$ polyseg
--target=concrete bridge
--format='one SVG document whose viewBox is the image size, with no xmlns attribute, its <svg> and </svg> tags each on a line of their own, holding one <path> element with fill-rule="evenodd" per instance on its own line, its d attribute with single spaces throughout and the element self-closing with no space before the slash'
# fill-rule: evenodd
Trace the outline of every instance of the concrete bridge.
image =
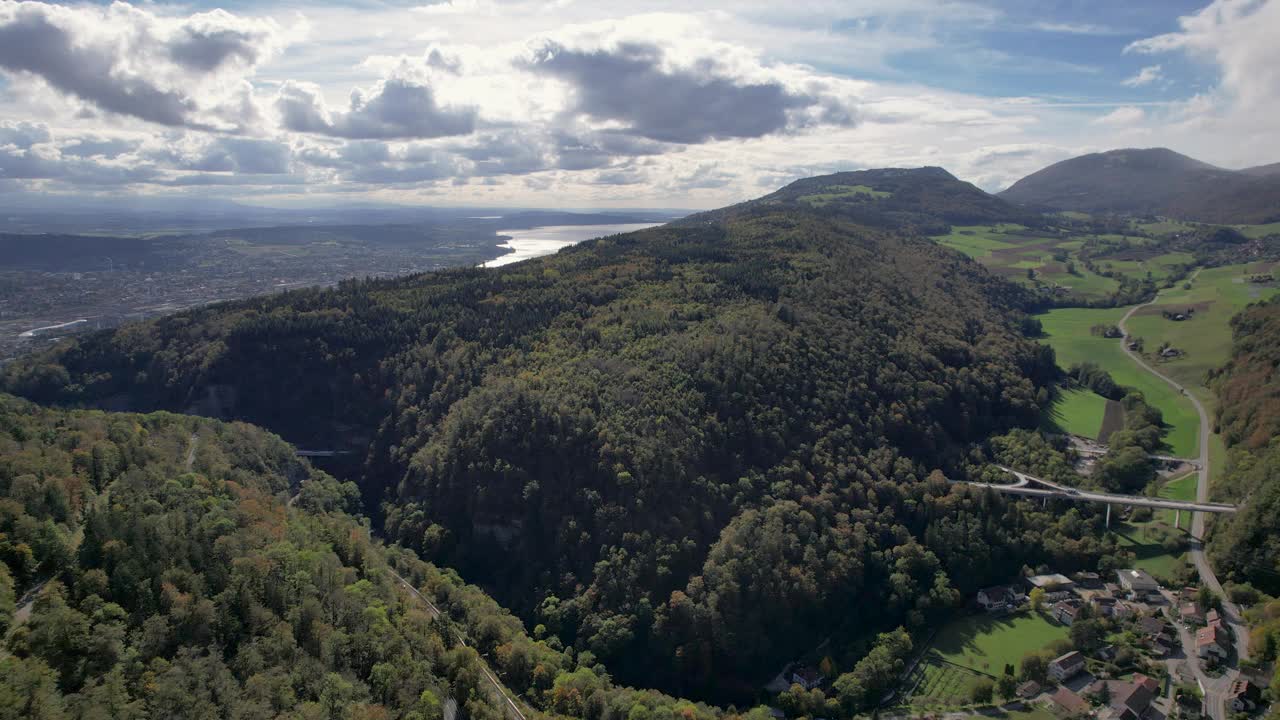
<svg viewBox="0 0 1280 720">
<path fill-rule="evenodd" d="M 966 481 L 950 481 L 955 483 L 990 489 L 1002 493 L 1044 498 L 1046 502 L 1051 498 L 1079 502 L 1105 503 L 1107 507 L 1106 523 L 1109 528 L 1112 505 L 1175 510 L 1175 526 L 1180 527 L 1181 512 L 1233 513 L 1239 511 L 1237 506 L 1228 504 L 1177 500 L 1099 492 L 1068 487 L 1003 466 L 996 466 L 1017 478 L 1015 483 L 1007 484 L 985 483 Z"/>
</svg>

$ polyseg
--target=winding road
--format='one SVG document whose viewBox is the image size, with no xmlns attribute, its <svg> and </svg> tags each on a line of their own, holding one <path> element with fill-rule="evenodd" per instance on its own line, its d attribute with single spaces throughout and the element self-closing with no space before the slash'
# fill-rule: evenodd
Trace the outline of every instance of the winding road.
<svg viewBox="0 0 1280 720">
<path fill-rule="evenodd" d="M 510 720 L 528 720 L 501 682 L 489 668 L 485 659 L 481 658 L 479 668 L 489 683 L 495 699 L 499 699 L 510 712 Z M 443 617 L 442 611 L 415 587 L 389 566 L 385 569 L 405 588 L 418 600 L 426 606 L 434 617 Z M 469 646 L 462 634 L 455 634 L 456 641 L 464 647 Z"/>
<path fill-rule="evenodd" d="M 1137 311 L 1158 301 L 1158 295 L 1153 299 L 1130 309 L 1118 323 L 1122 336 L 1119 341 L 1124 352 L 1142 368 L 1175 388 L 1192 403 L 1199 416 L 1199 442 L 1197 502 L 1208 503 L 1210 491 L 1210 447 L 1211 429 L 1208 413 L 1200 400 L 1183 386 L 1151 365 L 1139 354 L 1129 349 L 1129 333 L 1124 325 Z M 1243 622 L 1239 608 L 1227 600 L 1222 588 L 1205 554 L 1203 545 L 1205 513 L 1193 513 L 1189 553 L 1195 565 L 1202 582 L 1222 598 L 1223 615 L 1235 636 L 1238 659 L 1244 659 L 1248 653 L 1248 630 Z M 1214 720 L 1225 720 L 1227 716 L 1225 698 L 1231 684 L 1239 675 L 1234 667 L 1216 679 L 1204 674 L 1197 661 L 1190 662 L 1204 691 L 1207 713 Z M 1194 281 L 1201 271 L 1197 270 L 1188 281 Z"/>
</svg>

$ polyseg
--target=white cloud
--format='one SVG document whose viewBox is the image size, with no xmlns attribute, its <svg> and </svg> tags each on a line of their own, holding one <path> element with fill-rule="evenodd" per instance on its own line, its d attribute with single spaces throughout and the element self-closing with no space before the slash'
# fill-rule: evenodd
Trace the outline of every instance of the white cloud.
<svg viewBox="0 0 1280 720">
<path fill-rule="evenodd" d="M 185 18 L 165 18 L 120 1 L 105 7 L 56 5 L 39 2 L 6 2 L 0 5 L 0 68 L 16 83 L 37 83 L 84 104 L 80 112 L 92 110 L 136 118 L 156 124 L 239 131 L 255 126 L 259 120 L 249 80 L 256 68 L 297 36 L 270 20 L 242 18 L 220 10 L 195 14 Z"/>
<path fill-rule="evenodd" d="M 1178 53 L 1217 70 L 1218 81 L 1213 87 L 1188 99 L 1170 111 L 1157 135 L 1208 161 L 1225 166 L 1242 166 L 1275 159 L 1257 157 L 1258 148 L 1278 148 L 1275 117 L 1280 116 L 1280 44 L 1274 40 L 1280 32 L 1280 2 L 1252 0 L 1238 2 L 1215 0 L 1198 12 L 1178 19 L 1179 31 L 1140 40 L 1129 45 L 1126 52 L 1150 55 Z"/>
<path fill-rule="evenodd" d="M 898 54 L 937 52 L 965 31 L 1012 27 L 1001 9 L 958 0 L 814 0 L 801 12 L 769 0 L 710 0 L 694 9 L 673 0 L 634 0 L 623 13 L 616 4 L 534 0 L 457 0 L 407 8 L 394 3 L 307 7 L 305 20 L 272 7 L 196 14 L 164 4 L 72 6 L 0 0 L 0 70 L 9 82 L 0 91 L 0 183 L 30 187 L 123 185 L 143 193 L 172 185 L 202 185 L 212 192 L 364 193 L 381 200 L 546 205 L 716 206 L 760 194 L 801 175 L 866 167 L 940 165 L 986 189 L 998 189 L 1043 165 L 1083 152 L 1107 149 L 1144 133 L 1143 143 L 1175 146 L 1219 164 L 1246 164 L 1258 147 L 1275 146 L 1277 106 L 1276 2 L 1216 3 L 1180 21 L 1179 31 L 1131 44 L 1130 54 L 1180 54 L 1219 70 L 1222 79 L 1198 95 L 1166 106 L 1074 97 L 997 97 L 942 90 L 920 75 L 907 82 L 891 62 Z M 971 72 L 1098 74 L 1107 59 L 1090 57 L 1097 67 L 968 47 L 961 54 Z M 1116 34 L 1111 27 L 1046 19 L 1015 29 L 1078 35 Z M 1122 81 L 1135 88 L 1156 83 L 1182 66 L 1169 59 Z"/>
<path fill-rule="evenodd" d="M 1139 72 L 1132 76 L 1123 80 L 1121 84 L 1130 87 L 1141 87 L 1149 85 L 1163 78 L 1162 65 L 1154 65 L 1141 68 Z"/>
<path fill-rule="evenodd" d="M 1131 126 L 1141 122 L 1146 119 L 1146 113 L 1142 108 L 1131 106 L 1117 108 L 1117 109 L 1092 121 L 1094 124 L 1121 127 Z"/>
<path fill-rule="evenodd" d="M 1040 31 L 1052 33 L 1087 35 L 1106 35 L 1117 34 L 1117 30 L 1105 26 L 1086 23 L 1075 23 L 1042 21 L 1032 24 L 1033 28 Z"/>
</svg>

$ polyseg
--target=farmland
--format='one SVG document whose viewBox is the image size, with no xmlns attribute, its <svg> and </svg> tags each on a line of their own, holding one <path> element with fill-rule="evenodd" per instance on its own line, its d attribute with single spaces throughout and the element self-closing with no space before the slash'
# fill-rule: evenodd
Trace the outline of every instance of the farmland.
<svg viewBox="0 0 1280 720">
<path fill-rule="evenodd" d="M 1213 403 L 1213 394 L 1205 384 L 1206 372 L 1227 362 L 1231 342 L 1230 318 L 1250 303 L 1274 295 L 1280 288 L 1274 281 L 1263 283 L 1247 282 L 1251 276 L 1265 276 L 1271 272 L 1271 263 L 1255 263 L 1206 269 L 1187 281 L 1161 293 L 1156 304 L 1140 309 L 1126 325 L 1133 336 L 1143 338 L 1149 359 L 1155 362 L 1155 352 L 1164 342 L 1185 353 L 1176 359 L 1158 361 L 1158 368 L 1197 394 L 1204 401 Z M 1165 318 L 1165 313 L 1187 313 L 1181 322 Z"/>
<path fill-rule="evenodd" d="M 1047 428 L 1049 429 L 1090 438 L 1098 438 L 1106 410 L 1107 399 L 1089 390 L 1074 388 L 1059 391 L 1045 418 Z"/>
<path fill-rule="evenodd" d="M 1111 374 L 1118 384 L 1135 388 L 1142 392 L 1148 403 L 1162 411 L 1168 430 L 1165 440 L 1174 454 L 1187 457 L 1197 455 L 1199 419 L 1192 404 L 1168 384 L 1142 369 L 1125 354 L 1119 341 L 1092 334 L 1090 328 L 1098 324 L 1114 325 L 1124 316 L 1126 308 L 1095 309 L 1067 308 L 1052 310 L 1039 316 L 1046 336 L 1042 339 L 1055 349 L 1058 365 L 1064 368 L 1083 362 L 1093 362 Z"/>
<path fill-rule="evenodd" d="M 996 273 L 1023 284 L 1035 284 L 1058 289 L 1064 296 L 1086 301 L 1105 299 L 1120 288 L 1120 282 L 1112 274 L 1159 281 L 1184 270 L 1194 260 L 1189 254 L 1178 252 L 1160 253 L 1148 247 L 1158 242 L 1153 238 L 1141 235 L 1099 234 L 1080 233 L 1064 228 L 1032 229 L 1022 225 L 1002 223 L 989 225 L 954 226 L 948 234 L 935 236 L 934 240 L 978 260 Z M 1093 259 L 1093 270 L 1085 259 L 1086 255 Z"/>
</svg>

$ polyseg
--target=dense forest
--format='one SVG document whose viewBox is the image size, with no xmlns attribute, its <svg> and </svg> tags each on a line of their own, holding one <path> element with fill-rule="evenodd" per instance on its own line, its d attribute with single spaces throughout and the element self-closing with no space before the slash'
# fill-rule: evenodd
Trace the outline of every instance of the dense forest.
<svg viewBox="0 0 1280 720">
<path fill-rule="evenodd" d="M 987 437 L 1036 424 L 1056 371 L 1051 350 L 1027 338 L 1026 293 L 964 257 L 890 223 L 874 227 L 876 203 L 936 224 L 959 212 L 999 212 L 1008 206 L 937 170 L 840 174 L 720 215 L 590 242 L 549 257 L 495 270 L 461 270 L 227 303 L 82 338 L 4 369 L 3 387 L 39 401 L 113 408 L 192 410 L 255 422 L 304 447 L 350 449 L 362 459 L 352 474 L 377 525 L 393 538 L 481 584 L 544 637 L 602 662 L 623 681 L 742 704 L 784 663 L 838 632 L 851 652 L 837 663 L 848 669 L 879 633 L 918 626 L 982 583 L 1006 577 L 1041 555 L 1094 561 L 1105 549 L 1025 523 L 968 513 L 929 473 L 970 474 L 988 459 L 980 445 Z"/>
<path fill-rule="evenodd" d="M 380 546 L 360 519 L 345 511 L 356 501 L 356 490 L 294 459 L 293 449 L 276 437 L 250 426 L 161 413 L 149 415 L 49 410 L 0 394 L 0 630 L 8 633 L 0 653 L 0 717 L 36 720 L 60 718 L 377 718 L 494 720 L 510 716 L 504 701 L 486 677 L 481 653 L 499 663 L 504 679 L 522 698 L 549 712 L 606 720 L 644 715 L 709 720 L 721 711 L 655 693 L 617 688 L 585 653 L 577 658 L 526 635 L 519 622 L 479 590 L 397 548 Z M 399 584 L 396 571 L 422 590 L 441 614 Z"/>
<path fill-rule="evenodd" d="M 1232 319 L 1233 337 L 1232 355 L 1228 364 L 1217 373 L 1215 385 L 1219 398 L 1217 425 L 1229 450 L 1228 470 L 1219 489 L 1227 499 L 1245 502 L 1242 511 L 1215 525 L 1209 548 L 1215 566 L 1236 582 L 1247 582 L 1273 595 L 1280 594 L 1280 441 L 1280 365 L 1280 298 L 1251 305 Z"/>
<path fill-rule="evenodd" d="M 0 658 L 0 717 L 31 718 L 404 718 L 430 720 L 509 717 L 501 699 L 483 672 L 489 665 L 531 718 L 543 713 L 600 720 L 651 718 L 731 720 L 738 714 L 646 690 L 617 687 L 592 651 L 568 652 L 542 627 L 527 635 L 520 622 L 480 591 L 398 547 L 382 547 L 359 518 L 346 512 L 356 491 L 294 459 L 292 447 L 254 427 L 162 413 L 145 415 L 50 410 L 0 394 L 0 629 L 8 631 Z M 898 506 L 917 508 L 909 525 L 924 532 L 926 545 L 948 550 L 936 556 L 908 536 L 889 556 L 895 602 L 911 601 L 915 576 L 936 581 L 915 609 L 948 609 L 956 600 L 944 577 L 1027 561 L 1042 553 L 1064 567 L 1089 567 L 1114 549 L 1095 540 L 1098 519 L 1004 504 L 1000 496 L 969 493 L 934 475 L 897 499 Z M 864 710 L 895 682 L 912 642 L 902 629 L 882 634 L 864 656 L 846 658 L 829 698 L 819 691 L 786 694 L 780 702 L 803 714 L 845 717 Z M 825 536 L 848 549 L 867 538 L 859 529 L 874 512 L 843 518 L 827 497 L 771 511 L 761 545 L 792 546 L 816 538 L 815 519 L 835 516 L 843 531 Z M 672 622 L 707 623 L 694 607 L 683 606 Z M 400 587 L 397 575 L 422 589 L 431 606 Z M 758 707 L 742 717 L 764 720 L 766 712 Z"/>
</svg>

